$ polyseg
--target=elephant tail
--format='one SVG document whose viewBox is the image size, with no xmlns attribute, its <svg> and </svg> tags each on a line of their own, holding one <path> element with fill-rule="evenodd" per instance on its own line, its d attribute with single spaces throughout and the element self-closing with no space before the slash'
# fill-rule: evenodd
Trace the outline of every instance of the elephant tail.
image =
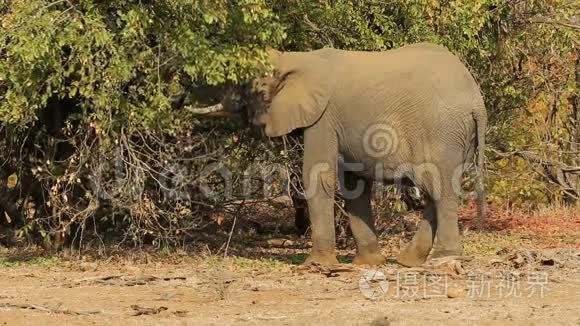
<svg viewBox="0 0 580 326">
<path fill-rule="evenodd" d="M 475 187 L 478 210 L 478 215 L 480 219 L 484 219 L 487 213 L 486 204 L 484 180 L 485 149 L 485 137 L 487 122 L 487 116 L 485 107 L 482 103 L 479 109 L 473 112 L 473 116 L 476 127 L 476 174 Z"/>
</svg>

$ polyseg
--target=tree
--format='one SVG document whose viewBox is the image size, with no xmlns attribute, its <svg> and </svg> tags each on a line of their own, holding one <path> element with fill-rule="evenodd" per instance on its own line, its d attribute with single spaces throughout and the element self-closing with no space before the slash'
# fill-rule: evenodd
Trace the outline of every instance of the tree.
<svg viewBox="0 0 580 326">
<path fill-rule="evenodd" d="M 52 0 L 4 1 L 0 3 L 0 181 L 14 175 L 18 181 L 14 188 L 0 187 L 0 207 L 14 218 L 20 215 L 26 224 L 19 234 L 35 234 L 50 242 L 64 235 L 75 242 L 84 237 L 91 220 L 94 234 L 122 236 L 135 242 L 173 243 L 183 238 L 186 231 L 203 228 L 213 215 L 238 208 L 235 199 L 212 199 L 205 196 L 199 183 L 208 166 L 227 165 L 234 173 L 235 184 L 241 184 L 241 174 L 251 163 L 274 163 L 289 167 L 297 166 L 301 155 L 275 144 L 257 140 L 237 122 L 198 118 L 190 108 L 217 102 L 226 86 L 247 81 L 269 69 L 265 53 L 267 47 L 305 51 L 329 46 L 344 49 L 378 51 L 424 41 L 439 43 L 456 53 L 469 67 L 483 88 L 491 124 L 488 134 L 489 198 L 496 203 L 523 204 L 560 201 L 577 202 L 580 187 L 578 163 L 579 130 L 577 69 L 578 45 L 577 4 L 571 0 L 472 0 L 468 1 L 404 0 L 383 1 L 371 0 L 169 0 L 149 1 Z M 222 191 L 228 187 L 216 172 L 204 180 Z M 242 193 L 242 186 L 233 187 L 234 198 Z"/>
</svg>

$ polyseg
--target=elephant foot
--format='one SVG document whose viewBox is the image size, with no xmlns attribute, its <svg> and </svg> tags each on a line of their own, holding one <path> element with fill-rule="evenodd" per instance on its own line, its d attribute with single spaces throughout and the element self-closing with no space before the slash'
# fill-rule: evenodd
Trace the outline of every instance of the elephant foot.
<svg viewBox="0 0 580 326">
<path fill-rule="evenodd" d="M 446 249 L 434 248 L 432 253 L 431 254 L 431 259 L 435 259 L 449 257 L 456 257 L 461 256 L 463 250 L 459 249 Z"/>
<path fill-rule="evenodd" d="M 402 265 L 406 267 L 414 267 L 419 266 L 425 263 L 427 259 L 427 255 L 418 255 L 417 253 L 410 250 L 404 250 L 404 251 L 400 253 L 397 257 L 397 262 Z"/>
<path fill-rule="evenodd" d="M 455 261 L 463 262 L 470 261 L 474 259 L 474 257 L 470 256 L 444 256 L 446 257 L 434 258 L 430 258 L 426 264 L 433 267 L 437 267 L 443 265 L 448 264 Z"/>
<path fill-rule="evenodd" d="M 430 249 L 422 246 L 418 246 L 414 243 L 412 243 L 405 248 L 405 249 L 401 251 L 397 257 L 398 263 L 406 267 L 414 267 L 419 266 L 425 263 L 429 254 Z"/>
<path fill-rule="evenodd" d="M 331 265 L 338 264 L 338 261 L 334 252 L 327 252 L 313 251 L 306 260 L 304 264 L 305 265 L 310 265 L 314 263 L 316 263 L 325 266 L 329 266 Z"/>
<path fill-rule="evenodd" d="M 402 265 L 408 267 L 412 267 L 419 266 L 425 263 L 433 245 L 433 230 L 428 220 L 423 219 L 420 223 L 417 231 L 410 244 L 405 249 L 401 251 L 397 257 L 397 261 Z"/>
<path fill-rule="evenodd" d="M 356 255 L 353 261 L 353 264 L 360 265 L 380 265 L 384 264 L 386 260 L 384 256 L 381 254 L 377 252 L 378 253 L 374 253 L 358 254 Z"/>
</svg>

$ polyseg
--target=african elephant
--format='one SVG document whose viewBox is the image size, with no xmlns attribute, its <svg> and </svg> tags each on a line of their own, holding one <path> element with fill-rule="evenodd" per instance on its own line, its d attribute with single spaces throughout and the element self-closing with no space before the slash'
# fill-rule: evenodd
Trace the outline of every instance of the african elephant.
<svg viewBox="0 0 580 326">
<path fill-rule="evenodd" d="M 309 52 L 281 52 L 273 50 L 268 52 L 274 69 L 272 74 L 252 81 L 240 96 L 231 96 L 222 104 L 226 110 L 235 111 L 243 107 L 248 117 L 254 124 L 263 126 L 268 137 L 279 137 L 301 128 L 304 134 L 303 176 L 311 222 L 313 246 L 307 262 L 326 264 L 336 263 L 333 201 L 338 177 L 343 181 L 343 194 L 357 248 L 354 264 L 381 264 L 386 260 L 381 253 L 371 211 L 371 194 L 374 181 L 417 186 L 427 195 L 424 216 L 412 241 L 398 256 L 398 261 L 405 266 L 419 265 L 425 262 L 430 252 L 433 257 L 460 255 L 462 250 L 457 214 L 459 198 L 456 182 L 466 166 L 476 157 L 476 187 L 481 215 L 484 209 L 483 190 L 484 137 L 487 119 L 483 98 L 475 80 L 459 59 L 442 46 L 422 43 L 382 52 L 358 52 L 326 48 Z"/>
</svg>

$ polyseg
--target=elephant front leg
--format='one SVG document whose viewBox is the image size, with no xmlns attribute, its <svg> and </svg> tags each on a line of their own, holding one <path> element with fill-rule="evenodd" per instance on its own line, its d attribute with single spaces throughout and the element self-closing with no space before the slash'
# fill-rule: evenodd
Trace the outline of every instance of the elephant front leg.
<svg viewBox="0 0 580 326">
<path fill-rule="evenodd" d="M 385 263 L 385 258 L 381 253 L 373 219 L 371 205 L 372 183 L 362 178 L 357 177 L 356 175 L 350 172 L 345 172 L 345 181 L 343 193 L 345 200 L 345 208 L 350 220 L 351 229 L 357 245 L 357 252 L 353 262 L 354 264 L 379 265 Z"/>
<path fill-rule="evenodd" d="M 312 233 L 312 251 L 305 263 L 316 262 L 325 265 L 338 263 L 335 252 L 334 197 L 336 184 L 337 156 L 337 143 L 333 135 L 332 130 L 323 125 L 317 125 L 305 130 L 304 137 L 304 150 L 303 173 L 304 184 Z"/>
<path fill-rule="evenodd" d="M 305 184 L 307 196 L 308 209 L 310 214 L 312 235 L 312 248 L 311 253 L 305 263 L 308 264 L 314 262 L 325 265 L 329 265 L 338 263 L 335 251 L 334 203 L 335 180 L 336 174 L 332 171 L 315 171 L 320 167 L 314 167 L 310 172 L 303 171 L 310 176 L 305 177 Z"/>
</svg>

